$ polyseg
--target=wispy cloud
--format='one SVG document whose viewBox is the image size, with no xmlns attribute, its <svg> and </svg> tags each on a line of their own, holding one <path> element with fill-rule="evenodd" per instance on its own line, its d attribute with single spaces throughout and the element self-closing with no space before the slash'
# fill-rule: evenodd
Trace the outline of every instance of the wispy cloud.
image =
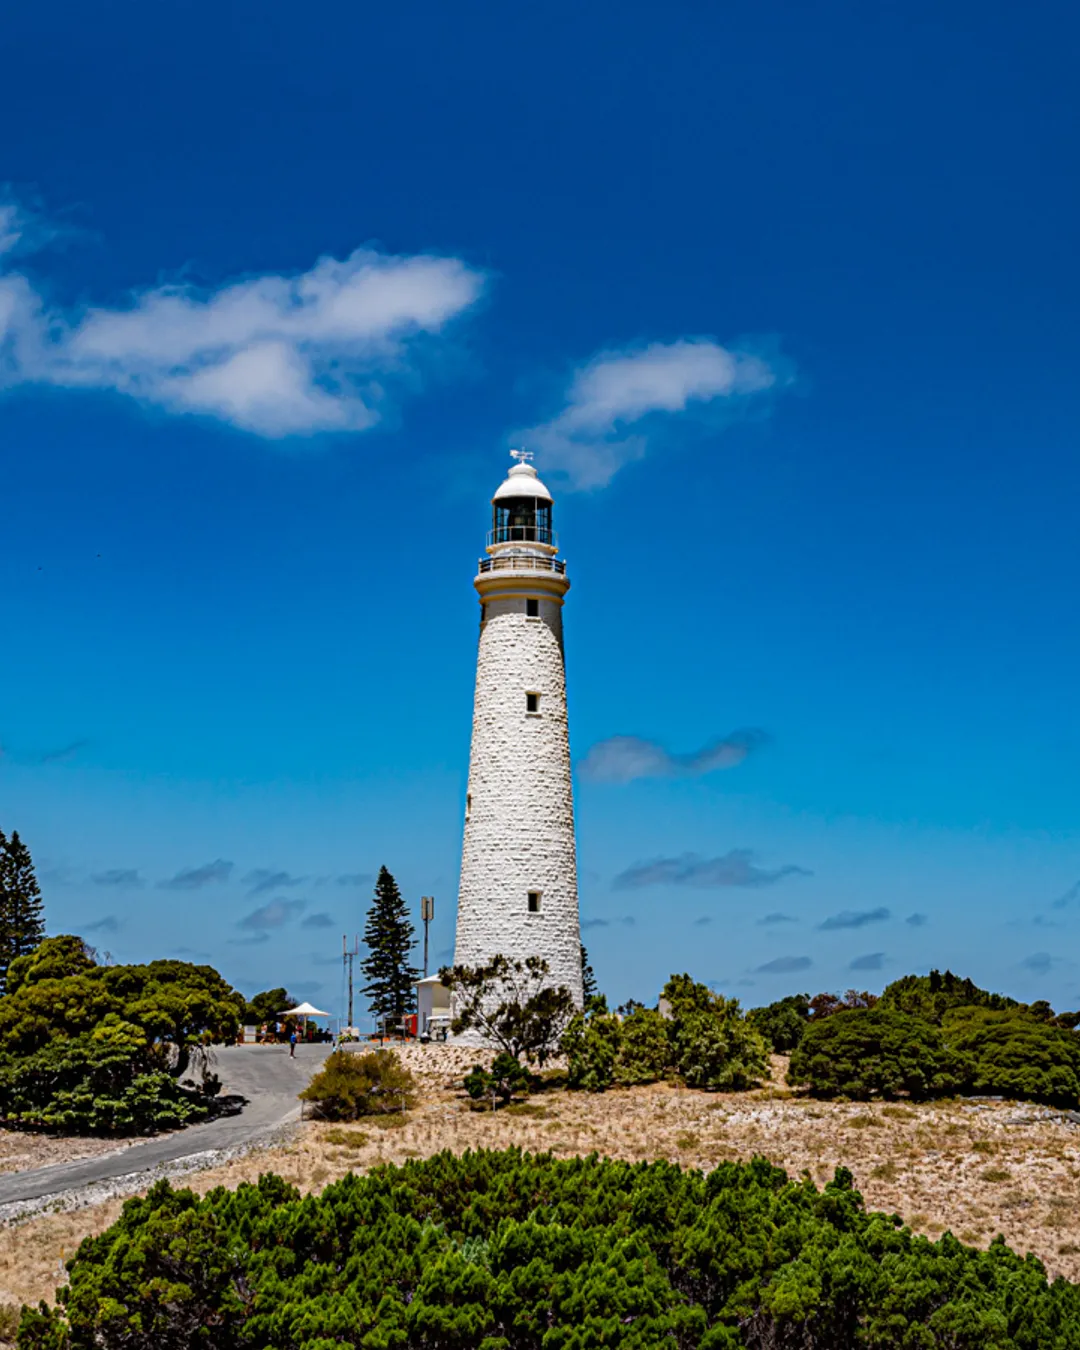
<svg viewBox="0 0 1080 1350">
<path fill-rule="evenodd" d="M 719 857 L 704 859 L 694 854 L 685 854 L 675 858 L 662 858 L 637 864 L 617 876 L 613 884 L 619 888 L 638 888 L 657 884 L 682 885 L 703 888 L 743 887 L 758 888 L 772 885 L 788 877 L 813 875 L 809 870 L 792 864 L 770 869 L 755 864 L 753 851 L 736 848 Z"/>
<path fill-rule="evenodd" d="M 709 926 L 713 921 L 712 916 L 701 916 L 694 920 L 694 926 Z"/>
<path fill-rule="evenodd" d="M 368 873 L 350 873 L 336 876 L 336 884 L 343 886 L 356 887 L 364 885 L 372 881 L 372 874 Z"/>
<path fill-rule="evenodd" d="M 1062 909 L 1066 908 L 1080 900 L 1080 881 L 1077 881 L 1071 886 L 1060 896 L 1052 902 L 1052 908 L 1057 909 Z"/>
<path fill-rule="evenodd" d="M 546 467 L 566 473 L 572 486 L 583 489 L 604 487 L 624 464 L 643 457 L 658 420 L 721 401 L 729 407 L 778 385 L 777 371 L 758 355 L 722 347 L 714 338 L 702 337 L 598 353 L 574 374 L 566 393 L 564 406 L 551 420 L 515 433 L 516 438 L 541 452 Z"/>
<path fill-rule="evenodd" d="M 137 869 L 127 869 L 115 868 L 91 875 L 91 880 L 95 885 L 108 887 L 125 888 L 140 888 L 146 884 Z"/>
<path fill-rule="evenodd" d="M 114 391 L 173 413 L 201 413 L 263 437 L 363 431 L 378 422 L 391 388 L 415 382 L 415 368 L 425 345 L 475 303 L 483 289 L 484 277 L 457 258 L 428 255 L 396 256 L 359 248 L 343 259 L 324 257 L 299 274 L 269 273 L 206 288 L 179 282 L 136 290 L 122 306 L 66 311 L 52 307 L 25 275 L 10 266 L 14 245 L 27 242 L 26 217 L 10 204 L 0 208 L 0 252 L 10 261 L 0 278 L 0 384 L 32 383 Z"/>
<path fill-rule="evenodd" d="M 227 945 L 248 946 L 261 945 L 269 940 L 269 933 L 261 931 L 247 937 L 230 939 L 227 940 Z"/>
<path fill-rule="evenodd" d="M 742 729 L 710 743 L 698 751 L 685 754 L 672 753 L 656 742 L 633 736 L 621 735 L 608 738 L 593 745 L 579 764 L 579 775 L 588 781 L 625 783 L 644 778 L 667 777 L 694 777 L 739 765 L 752 753 L 769 743 L 770 737 L 760 729 Z"/>
<path fill-rule="evenodd" d="M 237 922 L 240 928 L 252 930 L 268 930 L 280 928 L 303 911 L 306 902 L 299 900 L 274 899 L 253 911 Z"/>
<path fill-rule="evenodd" d="M 889 910 L 884 907 L 878 907 L 870 910 L 858 911 L 846 910 L 829 917 L 816 926 L 822 931 L 831 931 L 845 929 L 857 929 L 871 924 L 888 920 L 891 916 Z"/>
<path fill-rule="evenodd" d="M 851 961 L 848 968 L 852 971 L 877 971 L 883 969 L 885 954 L 881 952 L 874 952 L 857 957 Z"/>
<path fill-rule="evenodd" d="M 1022 968 L 1035 974 L 1042 975 L 1047 974 L 1060 959 L 1052 956 L 1046 952 L 1036 952 L 1024 958 L 1018 963 Z"/>
<path fill-rule="evenodd" d="M 756 921 L 758 926 L 772 926 L 799 922 L 796 918 L 781 912 L 773 912 L 764 916 Z"/>
<path fill-rule="evenodd" d="M 247 894 L 252 895 L 268 892 L 274 889 L 295 887 L 303 884 L 308 879 L 304 877 L 294 877 L 286 871 L 260 868 L 249 871 L 244 877 L 241 883 L 248 888 Z"/>
<path fill-rule="evenodd" d="M 301 923 L 301 927 L 309 929 L 325 929 L 335 927 L 335 921 L 328 913 L 322 912 L 317 912 L 309 915 L 304 918 Z"/>
<path fill-rule="evenodd" d="M 225 883 L 230 879 L 233 868 L 233 862 L 219 859 L 201 866 L 181 870 L 172 877 L 158 882 L 158 888 L 174 890 L 190 890 L 199 889 L 206 885 Z"/>
<path fill-rule="evenodd" d="M 783 956 L 771 960 L 756 968 L 754 973 L 765 974 L 795 973 L 809 969 L 812 964 L 811 958 L 807 956 Z"/>
<path fill-rule="evenodd" d="M 44 765 L 69 761 L 77 755 L 80 751 L 88 746 L 89 742 L 85 739 L 79 739 L 38 754 L 33 761 L 39 765 Z M 2 365 L 0 365 L 0 372 L 2 372 Z"/>
<path fill-rule="evenodd" d="M 929 922 L 928 917 L 922 913 L 916 912 L 907 917 L 904 921 L 907 925 L 914 927 L 919 927 L 924 926 Z"/>
<path fill-rule="evenodd" d="M 614 925 L 618 925 L 626 927 L 633 927 L 636 923 L 634 916 L 627 915 L 610 918 L 592 918 L 584 921 L 580 924 L 582 931 L 597 928 L 604 928 Z"/>
<path fill-rule="evenodd" d="M 114 915 L 107 915 L 100 919 L 91 923 L 82 924 L 83 929 L 87 932 L 97 932 L 114 933 L 119 929 L 120 925 L 119 921 Z"/>
<path fill-rule="evenodd" d="M 194 958 L 198 960 L 210 960 L 210 953 L 183 945 L 172 949 L 172 955 L 183 958 Z"/>
</svg>

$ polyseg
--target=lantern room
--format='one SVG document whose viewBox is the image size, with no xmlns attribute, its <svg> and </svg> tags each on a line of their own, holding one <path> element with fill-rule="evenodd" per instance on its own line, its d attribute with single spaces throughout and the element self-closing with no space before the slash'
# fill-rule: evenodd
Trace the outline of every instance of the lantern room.
<svg viewBox="0 0 1080 1350">
<path fill-rule="evenodd" d="M 527 460 L 527 452 L 513 452 L 518 462 L 509 470 L 506 480 L 500 485 L 493 498 L 493 527 L 488 540 L 489 546 L 521 543 L 536 544 L 553 549 L 558 545 L 552 527 L 552 501 L 550 493 L 539 479 L 535 469 Z"/>
</svg>

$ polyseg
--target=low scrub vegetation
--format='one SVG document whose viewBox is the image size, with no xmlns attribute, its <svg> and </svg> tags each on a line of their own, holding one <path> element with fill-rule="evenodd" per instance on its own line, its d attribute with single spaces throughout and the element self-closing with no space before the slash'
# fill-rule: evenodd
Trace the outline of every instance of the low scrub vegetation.
<svg viewBox="0 0 1080 1350">
<path fill-rule="evenodd" d="M 365 1117 L 377 1117 L 405 1111 L 416 1103 L 416 1085 L 412 1075 L 393 1052 L 384 1050 L 361 1053 L 339 1050 L 331 1054 L 306 1088 L 299 1094 L 302 1100 L 311 1104 L 314 1113 L 328 1121 L 350 1121 Z"/>
<path fill-rule="evenodd" d="M 685 975 L 672 976 L 662 992 L 665 1013 L 635 1005 L 625 1018 L 609 1013 L 603 997 L 592 999 L 587 1009 L 574 1015 L 562 1039 L 569 1086 L 592 1091 L 657 1081 L 670 1076 L 681 1079 L 687 1086 L 711 1091 L 737 1090 L 754 1085 L 768 1074 L 767 1042 L 742 1013 L 737 1000 L 724 998 Z"/>
<path fill-rule="evenodd" d="M 1049 1284 L 1037 1259 L 1016 1255 L 999 1239 L 983 1252 L 946 1235 L 936 1242 L 911 1234 L 896 1217 L 867 1211 L 844 1168 L 820 1192 L 807 1177 L 794 1181 L 765 1161 L 722 1163 L 707 1175 L 667 1163 L 633 1164 L 589 1158 L 562 1161 L 513 1151 L 449 1154 L 346 1178 L 306 1198 L 276 1175 L 200 1198 L 160 1181 L 146 1197 L 128 1201 L 118 1222 L 77 1249 L 57 1309 L 25 1310 L 17 1339 L 20 1350 L 156 1350 L 197 1344 L 265 1350 L 328 1350 L 332 1347 L 437 1347 L 441 1350 L 597 1350 L 602 1347 L 726 1350 L 796 1347 L 800 1350 L 934 1350 L 1072 1350 L 1080 1341 L 1080 1288 L 1061 1279 Z"/>
</svg>

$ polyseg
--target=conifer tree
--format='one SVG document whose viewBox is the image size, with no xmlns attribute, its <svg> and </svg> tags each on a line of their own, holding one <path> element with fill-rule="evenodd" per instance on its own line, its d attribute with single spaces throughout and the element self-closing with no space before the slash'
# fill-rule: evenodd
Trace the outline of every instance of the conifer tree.
<svg viewBox="0 0 1080 1350">
<path fill-rule="evenodd" d="M 0 830 L 0 994 L 6 989 L 7 971 L 12 961 L 34 950 L 45 936 L 42 901 L 29 850 L 15 831 L 8 839 Z"/>
<path fill-rule="evenodd" d="M 415 1009 L 415 983 L 421 972 L 410 964 L 410 953 L 415 945 L 414 930 L 396 882 L 384 865 L 377 878 L 373 902 L 368 914 L 364 935 L 369 954 L 360 966 L 369 983 L 362 989 L 369 999 L 369 1007 L 376 1020 L 394 1026 Z"/>
<path fill-rule="evenodd" d="M 583 990 L 583 995 L 586 1005 L 591 998 L 596 997 L 599 993 L 599 988 L 584 943 L 581 943 L 581 955 Z"/>
</svg>

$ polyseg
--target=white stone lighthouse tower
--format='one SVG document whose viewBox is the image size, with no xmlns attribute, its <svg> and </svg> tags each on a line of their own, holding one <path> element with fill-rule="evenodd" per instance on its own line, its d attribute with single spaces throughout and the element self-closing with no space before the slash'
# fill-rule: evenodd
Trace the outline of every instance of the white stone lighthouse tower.
<svg viewBox="0 0 1080 1350">
<path fill-rule="evenodd" d="M 493 497 L 493 526 L 474 583 L 480 599 L 481 618 L 454 963 L 476 967 L 499 954 L 515 960 L 537 955 L 549 962 L 551 984 L 568 986 L 579 1006 L 583 1002 L 573 802 L 564 665 L 562 611 L 569 582 L 552 527 L 552 498 L 523 451 L 515 451 L 517 461 Z"/>
</svg>

